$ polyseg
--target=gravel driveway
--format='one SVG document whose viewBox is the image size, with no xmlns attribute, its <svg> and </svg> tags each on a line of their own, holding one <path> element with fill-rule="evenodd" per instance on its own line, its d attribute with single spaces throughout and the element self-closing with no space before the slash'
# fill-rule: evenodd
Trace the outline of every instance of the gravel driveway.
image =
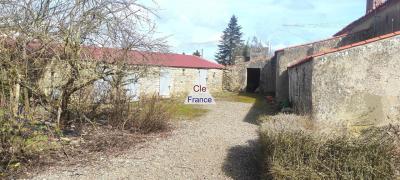
<svg viewBox="0 0 400 180">
<path fill-rule="evenodd" d="M 35 177 L 35 179 L 175 179 L 258 179 L 258 172 L 257 153 L 258 149 L 256 141 L 258 137 L 257 132 L 258 126 L 251 123 L 251 120 L 257 112 L 252 109 L 252 104 L 233 102 L 217 102 L 217 105 L 205 107 L 212 110 L 206 115 L 197 120 L 185 121 L 177 123 L 177 127 L 169 137 L 152 140 L 130 150 L 126 154 L 109 159 L 101 159 L 95 164 L 82 166 L 68 167 L 60 167 L 51 169 Z"/>
</svg>

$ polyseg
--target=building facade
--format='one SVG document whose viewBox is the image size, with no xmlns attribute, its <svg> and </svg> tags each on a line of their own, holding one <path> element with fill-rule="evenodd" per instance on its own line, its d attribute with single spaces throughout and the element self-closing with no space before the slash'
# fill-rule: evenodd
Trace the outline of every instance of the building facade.
<svg viewBox="0 0 400 180">
<path fill-rule="evenodd" d="M 158 95 L 164 97 L 168 97 L 184 95 L 192 91 L 194 85 L 200 85 L 207 88 L 209 93 L 222 92 L 223 66 L 196 56 L 165 53 L 141 53 L 133 52 L 128 52 L 124 61 L 123 68 L 125 73 L 123 83 L 128 96 L 137 101 L 141 96 L 147 96 Z M 52 69 L 61 69 L 65 72 L 69 71 L 68 66 L 61 64 L 49 64 L 45 71 L 44 75 L 39 82 L 41 88 L 46 95 L 57 94 L 62 91 L 56 88 L 65 83 L 66 79 L 63 76 L 62 71 L 58 71 L 57 73 L 53 73 Z M 119 54 L 115 49 L 97 48 L 92 48 L 87 52 L 92 55 L 90 61 L 83 61 L 88 68 L 84 70 L 88 72 L 81 72 L 82 79 L 93 79 L 96 74 L 95 70 L 96 66 L 90 69 L 91 64 L 100 63 L 98 62 L 110 64 L 109 67 L 114 67 L 113 63 L 117 63 L 102 57 L 110 57 L 112 60 L 112 55 Z M 113 80 L 113 76 L 109 76 L 104 79 L 97 80 L 93 85 L 93 93 L 100 96 L 108 91 L 110 84 Z"/>
</svg>

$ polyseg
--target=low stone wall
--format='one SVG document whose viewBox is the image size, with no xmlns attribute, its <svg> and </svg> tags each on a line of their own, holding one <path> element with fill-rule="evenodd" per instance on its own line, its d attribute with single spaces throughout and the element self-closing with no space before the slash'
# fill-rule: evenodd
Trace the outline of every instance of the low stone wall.
<svg viewBox="0 0 400 180">
<path fill-rule="evenodd" d="M 381 40 L 361 46 L 353 47 L 348 49 L 318 57 L 311 61 L 290 69 L 290 84 L 291 99 L 296 109 L 305 112 L 312 112 L 313 119 L 320 121 L 325 121 L 346 123 L 352 126 L 380 125 L 392 122 L 398 122 L 400 119 L 400 74 L 400 36 L 396 36 L 391 38 Z"/>
</svg>

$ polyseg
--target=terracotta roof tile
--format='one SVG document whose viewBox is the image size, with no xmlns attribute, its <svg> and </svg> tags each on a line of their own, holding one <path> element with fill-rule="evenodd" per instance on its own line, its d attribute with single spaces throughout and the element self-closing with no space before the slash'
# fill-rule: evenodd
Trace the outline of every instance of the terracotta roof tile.
<svg viewBox="0 0 400 180">
<path fill-rule="evenodd" d="M 224 66 L 204 59 L 200 57 L 189 55 L 175 54 L 169 53 L 147 52 L 133 51 L 129 51 L 126 53 L 118 49 L 111 48 L 89 47 L 85 47 L 85 54 L 97 60 L 101 60 L 110 63 L 115 63 L 123 58 L 127 64 L 134 65 L 139 65 L 162 66 L 167 67 L 188 68 L 211 69 L 223 69 Z"/>
</svg>

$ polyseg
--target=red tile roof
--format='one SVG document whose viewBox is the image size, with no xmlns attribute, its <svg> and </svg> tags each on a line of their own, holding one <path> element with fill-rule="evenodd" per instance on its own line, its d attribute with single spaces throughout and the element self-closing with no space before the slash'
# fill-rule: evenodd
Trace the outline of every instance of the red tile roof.
<svg viewBox="0 0 400 180">
<path fill-rule="evenodd" d="M 82 58 L 92 59 L 109 63 L 115 63 L 122 60 L 128 64 L 133 65 L 146 65 L 155 66 L 174 67 L 181 68 L 216 69 L 223 69 L 224 66 L 207 60 L 197 56 L 177 54 L 167 53 L 150 52 L 132 51 L 123 51 L 122 49 L 114 48 L 101 47 L 89 46 L 83 46 L 81 53 Z M 34 52 L 43 48 L 47 48 L 50 54 L 57 49 L 61 50 L 61 46 L 56 44 L 44 46 L 39 40 L 32 40 L 28 45 L 29 49 L 27 50 Z M 16 41 L 9 38 L 4 41 L 9 46 L 16 46 Z"/>
<path fill-rule="evenodd" d="M 292 68 L 305 63 L 317 57 L 319 57 L 328 54 L 333 53 L 344 50 L 359 46 L 360 46 L 374 42 L 385 39 L 395 36 L 400 35 L 400 31 L 398 31 L 396 32 L 387 34 L 363 41 L 355 43 L 345 46 L 327 51 L 319 53 L 312 55 L 300 60 L 296 61 L 288 66 L 288 68 Z"/>
<path fill-rule="evenodd" d="M 121 50 L 113 48 L 87 47 L 85 47 L 85 55 L 90 56 L 95 59 L 104 61 L 110 63 L 115 63 L 124 59 L 127 64 L 134 65 L 139 65 L 162 66 L 167 67 L 188 68 L 211 69 L 223 69 L 224 66 L 204 59 L 200 57 L 189 55 L 176 54 L 168 53 L 148 52 L 132 51 L 128 51 L 125 53 Z"/>
<path fill-rule="evenodd" d="M 350 33 L 352 29 L 353 29 L 358 25 L 363 22 L 367 19 L 373 16 L 377 13 L 382 11 L 394 4 L 400 2 L 400 0 L 387 0 L 386 2 L 379 6 L 374 10 L 361 17 L 344 28 L 340 31 L 335 34 L 334 36 L 338 36 L 343 35 Z"/>
</svg>

